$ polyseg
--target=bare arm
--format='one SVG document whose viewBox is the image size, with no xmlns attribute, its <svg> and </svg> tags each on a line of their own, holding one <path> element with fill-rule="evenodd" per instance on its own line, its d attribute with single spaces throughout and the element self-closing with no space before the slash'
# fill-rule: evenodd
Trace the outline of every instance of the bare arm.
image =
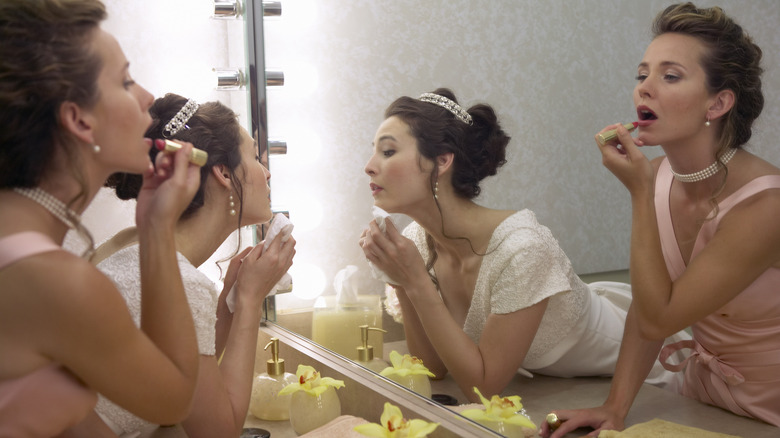
<svg viewBox="0 0 780 438">
<path fill-rule="evenodd" d="M 683 274 L 673 282 L 668 273 L 662 252 L 654 202 L 653 168 L 626 132 L 619 129 L 619 140 L 624 146 L 625 154 L 619 153 L 613 144 L 602 147 L 604 164 L 628 187 L 632 201 L 632 226 L 630 267 L 632 278 L 632 287 L 640 329 L 643 336 L 652 339 L 662 339 L 688 326 L 719 309 L 739 294 L 766 270 L 780 261 L 780 229 L 775 224 L 780 212 L 780 193 L 776 190 L 763 192 L 743 202 L 728 213 L 721 221 L 713 237 L 706 246 L 690 263 Z"/>
<path fill-rule="evenodd" d="M 238 436 L 243 428 L 250 400 L 259 326 L 262 315 L 262 303 L 272 288 L 290 268 L 295 251 L 295 241 L 292 237 L 285 243 L 281 243 L 281 236 L 277 236 L 264 253 L 260 244 L 244 255 L 234 277 L 236 286 L 236 307 L 231 319 L 231 326 L 225 338 L 223 355 L 219 365 L 215 356 L 202 356 L 200 375 L 191 413 L 182 425 L 190 438 L 205 437 Z"/>
<path fill-rule="evenodd" d="M 366 239 L 363 248 L 368 258 L 404 287 L 397 290 L 404 317 L 404 324 L 410 351 L 422 359 L 434 374 L 449 371 L 463 391 L 473 400 L 479 399 L 472 389 L 476 387 L 485 394 L 497 394 L 501 392 L 520 366 L 533 340 L 547 305 L 547 300 L 517 311 L 506 314 L 490 314 L 478 344 L 473 341 L 451 315 L 428 276 L 421 257 L 413 242 L 400 235 L 391 223 L 387 226 L 387 237 L 372 222 L 370 236 Z"/>
<path fill-rule="evenodd" d="M 540 435 L 546 438 L 560 438 L 579 427 L 590 427 L 594 429 L 588 436 L 595 437 L 603 430 L 622 430 L 624 426 L 624 421 L 634 400 L 657 358 L 663 341 L 651 341 L 640 338 L 639 331 L 634 305 L 632 304 L 627 317 L 625 328 L 615 372 L 607 399 L 602 406 L 588 409 L 568 410 L 557 410 L 553 411 L 565 422 L 553 433 L 545 421 L 541 424 Z"/>
<path fill-rule="evenodd" d="M 400 304 L 403 317 L 403 325 L 407 346 L 411 354 L 421 359 L 426 367 L 435 375 L 435 379 L 443 379 L 449 371 L 437 353 L 434 347 L 426 333 L 423 325 L 412 303 L 409 299 L 403 287 L 398 286 L 395 290 Z"/>
<path fill-rule="evenodd" d="M 117 436 L 101 419 L 94 410 L 89 413 L 87 417 L 78 424 L 58 435 L 57 438 L 79 438 L 83 437 L 98 438 L 117 438 Z"/>
</svg>

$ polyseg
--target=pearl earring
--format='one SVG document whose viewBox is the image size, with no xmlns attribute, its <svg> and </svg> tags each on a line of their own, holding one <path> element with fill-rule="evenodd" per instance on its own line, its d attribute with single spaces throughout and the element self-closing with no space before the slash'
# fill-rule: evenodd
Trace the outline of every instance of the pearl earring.
<svg viewBox="0 0 780 438">
<path fill-rule="evenodd" d="M 229 212 L 230 216 L 234 216 L 236 215 L 235 204 L 234 199 L 232 193 L 231 193 L 229 197 Z"/>
<path fill-rule="evenodd" d="M 96 144 L 92 147 L 94 154 L 99 154 L 101 151 L 101 147 L 98 145 Z"/>
<path fill-rule="evenodd" d="M 434 197 L 437 201 L 438 199 L 438 179 L 435 183 L 434 192 Z"/>
<path fill-rule="evenodd" d="M 707 118 L 707 120 L 705 122 L 705 126 L 708 127 L 712 124 L 711 123 L 709 118 Z"/>
</svg>

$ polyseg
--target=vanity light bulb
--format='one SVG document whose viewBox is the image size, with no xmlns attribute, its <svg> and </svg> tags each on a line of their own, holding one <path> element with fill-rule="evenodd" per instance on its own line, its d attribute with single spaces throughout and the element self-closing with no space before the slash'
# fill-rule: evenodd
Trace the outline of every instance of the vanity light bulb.
<svg viewBox="0 0 780 438">
<path fill-rule="evenodd" d="M 314 299 L 322 295 L 326 284 L 325 276 L 321 268 L 309 263 L 298 263 L 294 263 L 289 272 L 293 279 L 293 286 L 292 295 L 300 299 Z"/>
<path fill-rule="evenodd" d="M 291 214 L 294 219 L 296 230 L 300 232 L 314 230 L 322 223 L 323 215 L 322 204 L 319 200 L 310 196 L 297 194 L 292 202 L 287 201 L 290 206 Z M 300 193 L 311 188 L 307 186 L 311 183 L 308 179 L 297 180 L 292 188 L 289 183 L 285 188 L 293 191 L 290 193 Z"/>
<path fill-rule="evenodd" d="M 294 162 L 299 166 L 308 166 L 316 163 L 320 156 L 322 147 L 319 137 L 315 132 L 305 128 L 302 128 L 295 131 L 290 132 L 288 142 L 291 146 L 288 153 L 290 160 Z"/>
</svg>

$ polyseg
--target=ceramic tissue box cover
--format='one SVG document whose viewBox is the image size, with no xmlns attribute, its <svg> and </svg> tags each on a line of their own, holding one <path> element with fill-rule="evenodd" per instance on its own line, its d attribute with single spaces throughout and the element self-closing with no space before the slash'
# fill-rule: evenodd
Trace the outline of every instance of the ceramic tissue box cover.
<svg viewBox="0 0 780 438">
<path fill-rule="evenodd" d="M 424 365 L 422 360 L 414 356 L 408 354 L 402 355 L 395 350 L 390 352 L 389 356 L 392 366 L 386 368 L 380 372 L 380 375 L 386 377 L 411 390 L 416 392 L 424 397 L 431 398 L 431 392 L 430 378 L 435 377 Z"/>
<path fill-rule="evenodd" d="M 335 389 L 344 387 L 343 381 L 327 377 L 321 377 L 319 372 L 309 365 L 299 365 L 296 374 L 298 381 L 286 386 L 280 391 L 279 395 L 292 394 L 290 409 L 290 422 L 295 432 L 299 435 L 304 434 L 328 423 L 341 415 L 341 404 Z"/>
</svg>

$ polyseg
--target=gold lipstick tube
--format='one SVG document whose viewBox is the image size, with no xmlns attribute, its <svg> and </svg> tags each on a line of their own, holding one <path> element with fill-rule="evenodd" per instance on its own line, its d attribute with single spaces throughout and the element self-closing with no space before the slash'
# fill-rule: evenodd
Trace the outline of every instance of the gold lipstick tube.
<svg viewBox="0 0 780 438">
<path fill-rule="evenodd" d="M 562 422 L 555 413 L 549 413 L 546 417 L 546 421 L 548 425 L 549 425 L 551 430 L 555 430 L 559 427 L 561 426 Z"/>
<path fill-rule="evenodd" d="M 606 131 L 597 135 L 597 141 L 600 146 L 604 146 L 607 142 L 617 137 L 617 128 L 612 130 Z M 623 127 L 627 129 L 630 132 L 634 130 L 638 126 L 637 122 L 627 123 L 623 124 Z"/>
<path fill-rule="evenodd" d="M 190 153 L 188 158 L 190 162 L 198 166 L 203 166 L 206 164 L 208 157 L 208 152 L 193 147 Z M 164 140 L 164 147 L 159 149 L 165 152 L 175 152 L 181 149 L 181 145 L 172 141 L 168 140 Z"/>
</svg>

